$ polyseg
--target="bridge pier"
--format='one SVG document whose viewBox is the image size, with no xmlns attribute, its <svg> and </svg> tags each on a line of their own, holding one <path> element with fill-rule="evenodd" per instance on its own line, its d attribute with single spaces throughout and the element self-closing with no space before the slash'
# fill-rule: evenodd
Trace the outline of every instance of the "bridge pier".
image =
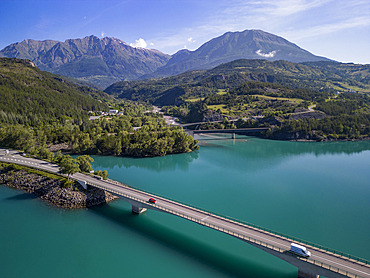
<svg viewBox="0 0 370 278">
<path fill-rule="evenodd" d="M 131 204 L 132 208 L 132 213 L 136 214 L 140 214 L 146 211 L 148 209 L 145 206 L 145 204 L 131 199 L 123 196 L 115 195 L 117 196 Z"/>
<path fill-rule="evenodd" d="M 129 202 L 132 206 L 132 213 L 136 214 L 140 214 L 146 211 L 148 209 L 144 207 L 142 203 L 132 200 L 128 200 Z"/>
<path fill-rule="evenodd" d="M 132 213 L 136 214 L 140 214 L 146 211 L 147 210 L 146 208 L 142 208 L 142 207 L 136 205 L 132 205 Z"/>
<path fill-rule="evenodd" d="M 232 133 L 232 139 L 235 139 L 236 134 L 234 133 Z"/>
<path fill-rule="evenodd" d="M 76 181 L 86 190 L 87 189 L 87 185 L 86 181 L 78 180 Z"/>
</svg>

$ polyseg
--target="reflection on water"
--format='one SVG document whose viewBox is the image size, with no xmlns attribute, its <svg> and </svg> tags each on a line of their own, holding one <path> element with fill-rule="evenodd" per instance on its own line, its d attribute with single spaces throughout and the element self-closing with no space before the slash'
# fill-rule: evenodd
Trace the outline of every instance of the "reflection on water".
<svg viewBox="0 0 370 278">
<path fill-rule="evenodd" d="M 317 157 L 325 155 L 335 155 L 339 154 L 350 155 L 370 150 L 370 141 L 346 142 L 299 142 L 279 141 L 267 140 L 251 137 L 240 136 L 233 140 L 214 140 L 200 141 L 199 146 L 210 150 L 207 159 L 213 163 L 225 168 L 249 169 L 257 171 L 275 166 L 284 162 L 288 159 L 304 155 L 313 155 Z M 212 149 L 217 149 L 217 151 L 212 151 Z"/>
<path fill-rule="evenodd" d="M 238 148 L 229 148 L 235 151 L 235 153 L 239 153 L 245 155 L 258 153 L 259 156 L 266 157 L 272 157 L 276 156 L 281 157 L 289 155 L 298 155 L 307 153 L 317 155 L 315 156 L 331 154 L 348 154 L 359 153 L 363 151 L 370 150 L 370 140 L 361 141 L 339 142 L 341 141 L 329 142 L 302 142 L 280 141 L 268 140 L 256 138 L 255 137 L 239 136 L 235 140 L 229 139 L 220 135 L 219 138 L 226 138 L 226 140 L 203 140 L 198 145 L 203 146 L 219 148 L 231 147 L 235 145 L 246 144 L 241 153 Z M 248 144 L 254 144 L 249 147 Z"/>
<path fill-rule="evenodd" d="M 159 172 L 166 170 L 177 170 L 175 169 L 183 170 L 187 170 L 191 162 L 197 159 L 199 154 L 195 151 L 190 153 L 172 155 L 168 155 L 163 157 L 137 158 L 119 157 L 105 157 L 93 156 L 95 161 L 94 165 L 98 165 L 103 168 L 110 169 L 114 167 L 123 168 L 137 167 L 140 168 L 147 169 Z"/>
<path fill-rule="evenodd" d="M 281 163 L 286 159 L 296 156 L 300 156 L 304 154 L 312 154 L 316 156 L 342 154 L 349 155 L 359 153 L 370 150 L 370 141 L 342 142 L 296 142 L 265 140 L 253 137 L 239 136 L 234 140 L 201 140 L 199 144 L 201 148 L 208 152 L 207 159 L 212 160 L 212 163 L 221 165 L 226 168 L 245 168 L 258 170 L 259 169 L 264 168 Z M 111 157 L 105 157 L 93 156 L 95 160 L 94 164 L 99 170 L 99 167 L 106 169 L 119 168 L 127 168 L 134 167 L 151 170 L 156 172 L 181 170 L 186 172 L 189 168 L 189 165 L 199 158 L 199 151 L 190 153 L 173 155 L 168 155 L 164 157 L 143 158 Z M 227 138 L 229 137 L 220 135 L 219 138 Z M 219 149 L 213 153 L 212 149 Z"/>
</svg>

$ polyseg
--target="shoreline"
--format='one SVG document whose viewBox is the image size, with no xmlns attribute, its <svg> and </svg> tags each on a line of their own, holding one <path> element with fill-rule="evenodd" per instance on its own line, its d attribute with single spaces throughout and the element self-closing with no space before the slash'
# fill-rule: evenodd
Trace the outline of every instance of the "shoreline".
<svg viewBox="0 0 370 278">
<path fill-rule="evenodd" d="M 64 180 L 52 178 L 47 175 L 36 174 L 31 171 L 27 171 L 27 169 L 18 169 L 12 166 L 14 164 L 6 163 L 0 163 L 0 184 L 14 189 L 21 190 L 30 194 L 32 194 L 41 199 L 54 206 L 67 209 L 73 209 L 86 208 L 110 202 L 119 198 L 98 188 L 90 187 L 86 190 L 80 185 L 76 183 L 71 186 L 65 186 Z"/>
</svg>

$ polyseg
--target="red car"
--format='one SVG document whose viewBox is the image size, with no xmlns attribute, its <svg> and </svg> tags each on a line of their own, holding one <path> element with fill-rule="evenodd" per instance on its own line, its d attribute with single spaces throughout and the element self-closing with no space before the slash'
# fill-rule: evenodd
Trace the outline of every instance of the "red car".
<svg viewBox="0 0 370 278">
<path fill-rule="evenodd" d="M 156 203 L 156 199 L 152 198 L 151 197 L 148 201 L 151 203 Z"/>
</svg>

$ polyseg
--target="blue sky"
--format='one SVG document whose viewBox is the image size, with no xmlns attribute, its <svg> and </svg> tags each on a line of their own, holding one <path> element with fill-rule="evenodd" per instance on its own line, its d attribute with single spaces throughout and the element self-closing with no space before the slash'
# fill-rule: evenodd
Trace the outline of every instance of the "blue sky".
<svg viewBox="0 0 370 278">
<path fill-rule="evenodd" d="M 248 29 L 258 29 L 281 36 L 314 54 L 327 57 L 338 61 L 370 64 L 370 0 L 364 0 L 122 0 L 67 0 L 63 1 L 45 0 L 0 0 L 0 50 L 12 43 L 27 39 L 44 40 L 49 39 L 62 41 L 73 38 L 81 38 L 90 35 L 114 37 L 134 46 L 152 48 L 171 54 L 183 48 L 194 50 L 207 41 L 228 31 L 242 31 Z"/>
</svg>

